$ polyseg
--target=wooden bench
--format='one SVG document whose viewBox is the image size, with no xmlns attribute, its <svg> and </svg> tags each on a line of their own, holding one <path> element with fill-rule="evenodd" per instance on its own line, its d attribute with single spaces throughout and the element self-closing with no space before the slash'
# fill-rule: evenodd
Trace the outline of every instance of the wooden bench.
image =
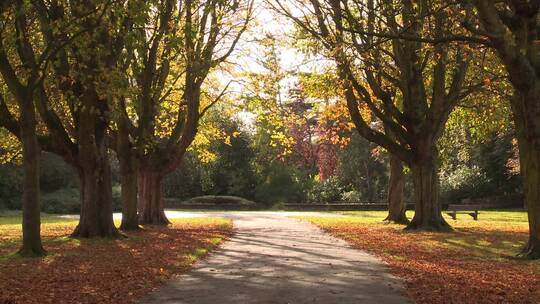
<svg viewBox="0 0 540 304">
<path fill-rule="evenodd" d="M 463 214 L 468 214 L 473 217 L 474 220 L 478 220 L 478 214 L 479 214 L 478 210 L 480 209 L 480 205 L 462 205 L 450 204 L 449 206 L 448 204 L 447 214 L 452 217 L 453 220 L 456 220 L 457 216 L 458 213 Z"/>
</svg>

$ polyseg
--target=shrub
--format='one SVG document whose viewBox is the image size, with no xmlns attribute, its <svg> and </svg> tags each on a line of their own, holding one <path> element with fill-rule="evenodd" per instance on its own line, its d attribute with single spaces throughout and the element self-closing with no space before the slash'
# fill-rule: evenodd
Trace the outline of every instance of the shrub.
<svg viewBox="0 0 540 304">
<path fill-rule="evenodd" d="M 61 157 L 50 153 L 43 153 L 41 158 L 40 167 L 40 185 L 41 191 L 46 193 L 58 191 L 63 188 L 75 188 L 78 184 L 78 177 L 74 168 L 65 163 Z"/>
<path fill-rule="evenodd" d="M 206 196 L 195 197 L 190 199 L 183 203 L 202 204 L 217 204 L 215 205 L 224 204 L 236 204 L 249 206 L 250 205 L 255 205 L 256 203 L 252 201 L 240 197 L 232 196 L 217 196 L 210 195 Z"/>
<path fill-rule="evenodd" d="M 271 208 L 271 210 L 284 210 L 285 208 L 285 204 L 281 202 L 280 202 L 273 204 Z"/>
<path fill-rule="evenodd" d="M 8 209 L 21 209 L 22 183 L 23 174 L 21 169 L 15 165 L 9 164 L 4 165 L 0 165 L 0 197 L 3 202 L 4 207 Z"/>
<path fill-rule="evenodd" d="M 462 166 L 464 167 L 459 167 L 448 175 L 441 178 L 441 199 L 446 202 L 458 202 L 465 198 L 477 198 L 486 196 L 497 189 L 493 189 L 493 184 L 483 171 L 477 166 L 468 167 Z"/>
<path fill-rule="evenodd" d="M 78 189 L 74 188 L 66 188 L 42 195 L 42 211 L 47 213 L 64 214 L 71 214 L 80 212 L 80 194 Z"/>
<path fill-rule="evenodd" d="M 171 197 L 183 199 L 191 197 L 202 195 L 201 182 L 201 168 L 198 166 L 196 157 L 193 156 L 193 153 L 188 153 L 178 168 L 173 172 L 165 177 L 163 184 L 164 197 Z"/>
<path fill-rule="evenodd" d="M 63 188 L 53 192 L 42 194 L 41 198 L 42 208 L 42 212 L 57 214 L 75 214 L 80 212 L 80 191 L 76 188 Z M 112 195 L 113 211 L 121 211 L 122 206 L 121 197 L 121 188 L 119 184 L 112 187 Z"/>
<path fill-rule="evenodd" d="M 310 202 L 317 203 L 327 203 L 337 201 L 341 199 L 342 188 L 339 182 L 336 178 L 330 178 L 326 180 L 315 184 L 314 184 L 312 188 L 308 193 L 308 198 Z"/>
<path fill-rule="evenodd" d="M 342 193 L 341 198 L 341 200 L 348 202 L 360 202 L 362 199 L 362 195 L 359 191 L 353 190 L 351 191 L 349 191 Z"/>
<path fill-rule="evenodd" d="M 116 211 L 121 211 L 122 207 L 121 191 L 121 187 L 120 185 L 116 185 L 112 187 L 112 196 L 113 210 Z"/>
<path fill-rule="evenodd" d="M 269 207 L 276 203 L 295 203 L 304 201 L 304 190 L 301 181 L 295 177 L 294 173 L 284 167 L 278 168 L 277 166 L 269 171 L 268 175 L 266 175 L 264 180 L 257 185 L 255 191 L 255 197 L 257 201 L 263 203 Z"/>
</svg>

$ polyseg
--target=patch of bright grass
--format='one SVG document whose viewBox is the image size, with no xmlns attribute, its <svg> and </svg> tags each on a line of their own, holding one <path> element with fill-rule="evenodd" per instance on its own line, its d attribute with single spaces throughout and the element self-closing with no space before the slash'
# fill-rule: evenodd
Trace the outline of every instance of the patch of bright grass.
<svg viewBox="0 0 540 304">
<path fill-rule="evenodd" d="M 206 225 L 216 225 L 222 228 L 232 228 L 232 222 L 230 219 L 215 217 L 197 217 L 195 218 L 175 218 L 169 219 L 173 225 L 187 225 L 191 226 Z"/>
<path fill-rule="evenodd" d="M 3 212 L 0 212 L 0 230 L 3 225 L 20 225 L 22 221 L 22 213 L 19 211 L 7 211 Z M 42 213 L 41 218 L 41 224 L 54 224 L 58 223 L 67 224 L 76 224 L 78 221 L 78 219 L 65 216 L 55 215 L 50 214 Z"/>
<path fill-rule="evenodd" d="M 527 224 L 527 213 L 524 211 L 479 211 L 479 221 L 474 221 L 472 217 L 466 214 L 458 214 L 456 221 L 452 220 L 450 216 L 443 212 L 443 215 L 448 222 L 452 225 L 462 222 L 470 223 L 471 222 L 477 222 L 481 223 L 492 222 L 501 224 L 506 223 L 510 223 Z M 379 222 L 386 217 L 388 211 L 340 211 L 339 214 L 357 217 L 361 218 L 365 222 Z M 407 211 L 407 217 L 412 218 L 414 214 L 414 211 Z"/>
<path fill-rule="evenodd" d="M 302 216 L 296 217 L 310 221 L 314 224 L 330 231 L 336 230 L 345 231 L 347 227 L 368 227 L 374 231 L 384 231 L 388 229 L 398 233 L 411 233 L 419 245 L 434 249 L 465 250 L 477 257 L 495 259 L 507 258 L 516 255 L 524 245 L 527 239 L 528 226 L 527 213 L 522 211 L 480 211 L 478 222 L 466 214 L 458 214 L 457 220 L 453 220 L 445 214 L 445 218 L 456 231 L 451 233 L 407 232 L 402 231 L 403 225 L 385 224 L 381 221 L 386 217 L 387 211 L 348 211 L 339 213 L 345 216 L 339 217 L 326 217 Z M 408 211 L 407 215 L 410 219 L 414 215 L 414 211 Z M 346 238 L 361 238 L 361 235 L 351 235 Z"/>
<path fill-rule="evenodd" d="M 213 249 L 218 246 L 224 241 L 224 237 L 214 237 L 208 240 L 207 243 L 187 254 L 182 255 L 179 260 L 180 260 L 180 266 L 188 267 L 207 254 Z M 199 218 L 197 219 L 179 219 L 183 221 L 176 221 L 184 224 L 187 222 L 192 222 L 191 226 L 200 224 L 207 225 L 212 225 L 218 227 L 223 230 L 232 230 L 233 225 L 231 219 L 217 218 Z"/>
</svg>

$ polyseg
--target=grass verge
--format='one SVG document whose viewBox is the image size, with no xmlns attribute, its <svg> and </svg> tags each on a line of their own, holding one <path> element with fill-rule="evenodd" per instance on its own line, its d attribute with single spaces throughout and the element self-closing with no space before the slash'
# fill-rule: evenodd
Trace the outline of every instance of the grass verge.
<svg viewBox="0 0 540 304">
<path fill-rule="evenodd" d="M 514 255 L 520 250 L 527 240 L 527 217 L 525 212 L 484 211 L 480 213 L 479 221 L 475 221 L 468 215 L 458 215 L 457 222 L 447 218 L 456 231 L 451 233 L 415 232 L 403 232 L 403 226 L 383 224 L 381 220 L 385 218 L 386 213 L 377 211 L 343 212 L 344 217 L 300 217 L 320 227 L 330 233 L 349 242 L 354 247 L 368 251 L 380 257 L 390 265 L 392 273 L 404 279 L 408 295 L 417 303 L 540 303 L 540 261 L 525 261 L 513 259 Z"/>
</svg>

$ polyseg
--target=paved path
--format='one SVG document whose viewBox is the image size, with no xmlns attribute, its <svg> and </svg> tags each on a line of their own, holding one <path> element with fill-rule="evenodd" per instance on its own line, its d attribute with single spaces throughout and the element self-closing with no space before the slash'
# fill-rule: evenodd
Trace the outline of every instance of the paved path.
<svg viewBox="0 0 540 304">
<path fill-rule="evenodd" d="M 386 266 L 377 259 L 367 253 L 350 248 L 345 242 L 330 236 L 309 223 L 287 217 L 288 213 L 256 212 L 219 213 L 211 212 L 212 216 L 220 215 L 233 219 L 237 232 L 233 238 L 225 243 L 205 260 L 195 264 L 193 269 L 173 280 L 164 287 L 146 298 L 140 303 L 151 304 L 189 303 L 200 304 L 243 304 L 247 303 L 268 304 L 292 304 L 315 303 L 327 304 L 370 303 L 385 304 L 410 302 L 402 295 L 403 291 L 399 281 L 387 273 Z"/>
</svg>

